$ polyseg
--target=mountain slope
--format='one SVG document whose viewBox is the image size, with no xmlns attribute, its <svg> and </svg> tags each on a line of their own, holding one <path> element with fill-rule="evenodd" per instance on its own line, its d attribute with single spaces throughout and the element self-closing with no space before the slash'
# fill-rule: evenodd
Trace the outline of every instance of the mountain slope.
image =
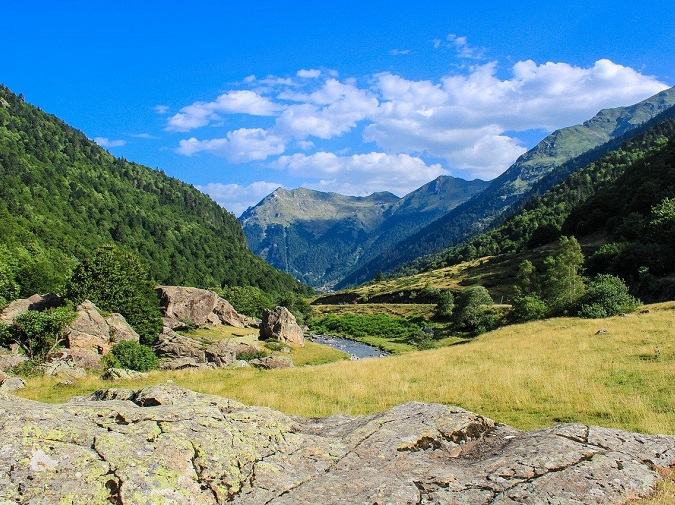
<svg viewBox="0 0 675 505">
<path fill-rule="evenodd" d="M 114 243 L 136 252 L 147 263 L 155 280 L 164 283 L 200 286 L 253 285 L 269 291 L 303 290 L 291 276 L 275 270 L 248 251 L 242 230 L 235 217 L 193 187 L 152 169 L 115 157 L 54 116 L 46 114 L 0 85 L 0 244 L 5 255 L 42 254 L 63 259 L 82 258 L 99 245 Z"/>
<path fill-rule="evenodd" d="M 457 244 L 490 228 L 514 204 L 527 198 L 537 183 L 561 166 L 566 165 L 566 174 L 561 173 L 557 179 L 548 179 L 549 187 L 565 177 L 569 173 L 598 159 L 614 145 L 608 141 L 626 134 L 660 113 L 675 105 L 675 86 L 632 106 L 603 110 L 585 123 L 555 131 L 522 156 L 500 176 L 492 181 L 487 189 L 410 237 L 388 249 L 368 263 L 350 273 L 337 287 L 341 287 L 359 283 L 371 278 L 379 271 L 390 271 L 417 258 Z M 540 191 L 549 188 L 539 186 Z"/>
<path fill-rule="evenodd" d="M 367 197 L 353 197 L 301 188 L 290 191 L 280 188 L 246 211 L 240 218 L 248 243 L 252 250 L 273 265 L 316 287 L 334 284 L 348 271 L 364 261 L 378 254 L 381 249 L 404 238 L 483 189 L 488 184 L 482 181 L 466 181 L 449 177 L 440 177 L 402 198 L 389 193 L 376 193 Z"/>
</svg>

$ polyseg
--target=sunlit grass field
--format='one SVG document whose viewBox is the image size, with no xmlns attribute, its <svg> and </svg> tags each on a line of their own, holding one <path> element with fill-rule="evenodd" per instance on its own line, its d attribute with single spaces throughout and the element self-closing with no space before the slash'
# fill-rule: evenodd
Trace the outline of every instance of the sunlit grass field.
<svg viewBox="0 0 675 505">
<path fill-rule="evenodd" d="M 20 395 L 43 401 L 58 402 L 102 388 L 117 387 L 140 387 L 169 380 L 175 384 L 206 393 L 224 396 L 250 404 L 264 405 L 289 413 L 310 416 L 323 416 L 336 413 L 360 414 L 380 411 L 399 403 L 411 400 L 457 405 L 522 429 L 532 429 L 564 422 L 579 422 L 649 433 L 675 433 L 675 302 L 650 306 L 650 314 L 633 313 L 628 316 L 597 320 L 562 318 L 505 327 L 483 335 L 465 344 L 389 357 L 268 371 L 253 369 L 157 372 L 142 380 L 113 383 L 91 378 L 69 385 L 58 385 L 57 380 L 48 378 L 32 379 Z M 607 333 L 595 334 L 602 327 Z"/>
</svg>

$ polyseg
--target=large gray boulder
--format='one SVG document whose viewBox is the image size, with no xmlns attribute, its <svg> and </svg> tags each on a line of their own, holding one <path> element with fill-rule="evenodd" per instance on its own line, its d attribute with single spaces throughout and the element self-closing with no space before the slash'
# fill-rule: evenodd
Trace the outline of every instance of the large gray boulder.
<svg viewBox="0 0 675 505">
<path fill-rule="evenodd" d="M 165 326 L 153 349 L 160 359 L 160 368 L 173 370 L 187 368 L 196 368 L 213 367 L 217 368 L 226 367 L 233 363 L 236 359 L 238 348 L 241 344 L 234 340 L 228 339 L 223 339 L 213 343 L 206 343 L 188 336 L 181 335 Z"/>
<path fill-rule="evenodd" d="M 339 415 L 317 419 L 288 416 L 268 408 L 247 406 L 224 398 L 196 393 L 167 384 L 138 390 L 110 389 L 61 405 L 42 404 L 0 393 L 0 426 L 4 426 L 0 456 L 0 501 L 10 503 L 81 503 L 268 504 L 320 503 L 325 504 L 534 504 L 623 504 L 650 493 L 660 478 L 657 468 L 675 465 L 675 436 L 652 436 L 577 424 L 568 424 L 531 432 L 522 432 L 457 407 L 410 402 L 367 417 Z"/>
<path fill-rule="evenodd" d="M 11 302 L 9 304 L 0 314 L 0 322 L 7 324 L 9 324 L 19 315 L 29 310 L 42 311 L 50 308 L 54 308 L 61 305 L 61 300 L 58 295 L 49 293 L 44 295 L 35 294 L 25 299 L 18 299 Z"/>
<path fill-rule="evenodd" d="M 229 302 L 218 296 L 215 292 L 199 288 L 176 286 L 158 286 L 156 290 L 160 299 L 160 306 L 164 314 L 166 326 L 176 327 L 179 321 L 191 321 L 198 325 L 210 324 L 214 325 L 225 324 L 240 328 L 249 327 L 254 323 L 251 319 L 237 313 Z"/>
<path fill-rule="evenodd" d="M 285 307 L 278 306 L 273 310 L 265 309 L 260 327 L 260 337 L 265 340 L 275 339 L 294 347 L 304 347 L 304 333 L 291 312 Z"/>
</svg>

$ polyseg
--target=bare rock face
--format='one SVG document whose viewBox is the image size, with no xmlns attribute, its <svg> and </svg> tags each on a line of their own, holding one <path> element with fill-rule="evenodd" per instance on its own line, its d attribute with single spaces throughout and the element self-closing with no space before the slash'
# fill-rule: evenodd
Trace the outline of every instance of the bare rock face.
<svg viewBox="0 0 675 505">
<path fill-rule="evenodd" d="M 289 356 L 267 356 L 269 357 L 254 359 L 249 361 L 250 365 L 258 368 L 267 369 L 271 369 L 290 368 L 294 367 L 293 359 Z"/>
<path fill-rule="evenodd" d="M 173 370 L 187 368 L 202 368 L 209 367 L 216 368 L 229 366 L 235 361 L 239 344 L 226 338 L 211 344 L 205 344 L 200 341 L 187 336 L 181 335 L 165 326 L 154 347 L 154 351 L 160 359 L 160 368 Z"/>
<path fill-rule="evenodd" d="M 61 305 L 61 300 L 58 295 L 49 293 L 51 294 L 42 295 L 36 294 L 24 299 L 18 299 L 11 302 L 9 304 L 0 314 L 0 321 L 6 324 L 10 324 L 17 316 L 24 312 L 29 310 L 42 311 L 50 308 L 54 308 Z"/>
<path fill-rule="evenodd" d="M 248 327 L 252 324 L 250 319 L 237 313 L 229 302 L 219 297 L 215 292 L 203 289 L 178 286 L 158 286 L 157 291 L 160 301 L 160 305 L 166 319 L 177 321 L 191 321 L 198 325 L 210 324 L 214 325 L 223 324 L 241 328 Z M 165 325 L 170 327 L 175 326 L 165 321 Z"/>
<path fill-rule="evenodd" d="M 11 503 L 72 503 L 279 504 L 317 503 L 328 504 L 540 504 L 622 504 L 651 492 L 660 477 L 655 468 L 675 465 L 675 437 L 639 435 L 618 430 L 571 424 L 526 433 L 456 407 L 410 402 L 370 416 L 334 416 L 317 420 L 288 416 L 267 408 L 247 406 L 224 398 L 200 394 L 174 386 L 160 385 L 139 390 L 109 389 L 60 405 L 46 405 L 0 393 L 0 426 L 4 426 L 0 458 L 0 501 Z"/>
<path fill-rule="evenodd" d="M 113 345 L 123 340 L 139 341 L 139 336 L 120 314 L 114 313 L 105 319 L 96 306 L 90 300 L 86 300 L 76 308 L 76 318 L 66 329 L 66 346 L 72 351 L 71 355 L 79 365 L 98 367 L 100 356 L 110 351 Z"/>
<path fill-rule="evenodd" d="M 294 316 L 287 308 L 278 306 L 272 311 L 265 309 L 260 327 L 260 335 L 262 339 L 276 339 L 293 347 L 304 347 L 304 334 L 302 328 L 298 325 Z"/>
</svg>

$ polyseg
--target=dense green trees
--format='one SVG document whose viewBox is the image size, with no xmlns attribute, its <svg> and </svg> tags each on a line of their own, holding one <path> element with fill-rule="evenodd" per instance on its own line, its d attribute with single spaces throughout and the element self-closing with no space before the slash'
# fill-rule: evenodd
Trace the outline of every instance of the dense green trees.
<svg viewBox="0 0 675 505">
<path fill-rule="evenodd" d="M 66 297 L 76 305 L 88 298 L 102 310 L 121 313 L 127 321 L 139 334 L 142 343 L 150 345 L 154 342 L 162 327 L 161 316 L 157 295 L 154 289 L 154 284 L 149 280 L 148 269 L 136 255 L 113 246 L 107 246 L 98 249 L 80 263 L 75 270 L 67 288 Z"/>
<path fill-rule="evenodd" d="M 101 245 L 114 243 L 136 253 L 150 269 L 150 278 L 159 283 L 202 287 L 217 286 L 255 286 L 268 293 L 296 292 L 311 293 L 309 289 L 288 275 L 275 270 L 248 250 L 242 230 L 235 217 L 193 187 L 155 170 L 114 157 L 71 127 L 25 102 L 4 87 L 0 86 L 0 195 L 0 295 L 4 298 L 50 292 L 60 292 L 76 263 Z"/>
</svg>

